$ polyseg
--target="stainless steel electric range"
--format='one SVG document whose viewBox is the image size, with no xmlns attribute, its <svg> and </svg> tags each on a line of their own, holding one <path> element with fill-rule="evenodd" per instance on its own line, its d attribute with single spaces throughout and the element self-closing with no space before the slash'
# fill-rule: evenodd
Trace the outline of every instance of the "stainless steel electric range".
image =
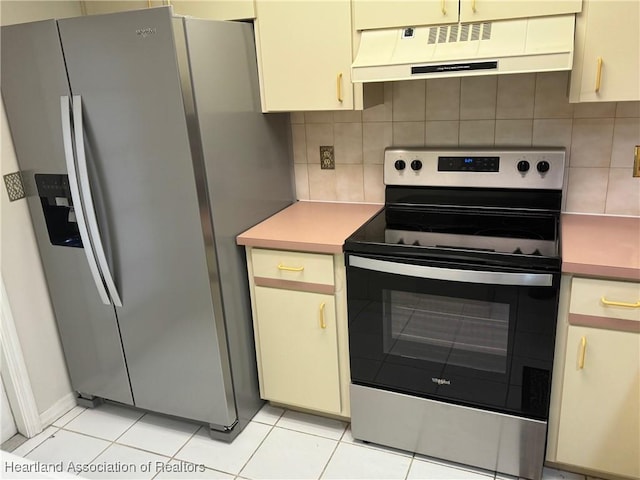
<svg viewBox="0 0 640 480">
<path fill-rule="evenodd" d="M 355 438 L 534 480 L 541 477 L 545 447 L 560 278 L 560 220 L 565 154 L 563 149 L 449 150 L 388 148 L 384 159 L 385 208 L 345 242 L 350 353 L 352 430 Z"/>
</svg>

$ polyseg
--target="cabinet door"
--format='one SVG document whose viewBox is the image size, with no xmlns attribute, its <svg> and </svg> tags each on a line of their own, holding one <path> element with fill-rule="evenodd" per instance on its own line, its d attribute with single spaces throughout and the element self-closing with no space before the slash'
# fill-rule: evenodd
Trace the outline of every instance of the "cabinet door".
<svg viewBox="0 0 640 480">
<path fill-rule="evenodd" d="M 458 0 L 376 0 L 353 0 L 354 25 L 356 30 L 424 25 L 454 23 L 458 21 Z"/>
<path fill-rule="evenodd" d="M 640 101 L 640 35 L 638 27 L 638 18 L 640 18 L 640 3 L 636 0 L 623 0 L 621 1 L 585 1 L 584 10 L 576 19 L 576 41 L 570 95 L 570 102 L 619 101 Z"/>
<path fill-rule="evenodd" d="M 529 0 L 509 0 L 508 2 L 503 0 L 460 0 L 460 22 L 475 22 L 495 20 L 515 18 L 521 18 L 572 13 L 581 11 L 582 5 L 582 0 L 557 0 L 551 1 Z"/>
<path fill-rule="evenodd" d="M 640 369 L 639 365 L 640 351 L 640 335 L 633 333 L 605 330 L 569 325 L 565 370 L 559 426 L 557 461 L 563 463 L 617 475 L 637 478 L 640 474 L 638 455 L 640 448 Z"/>
<path fill-rule="evenodd" d="M 320 1 L 296 0 L 256 0 L 256 35 L 263 111 L 340 110 L 354 108 L 353 89 L 350 73 L 352 58 L 351 8 L 349 0 Z"/>
<path fill-rule="evenodd" d="M 198 18 L 220 20 L 235 20 L 255 18 L 254 4 L 252 0 L 209 0 L 205 1 L 191 0 L 173 0 L 169 3 L 173 6 L 174 13 L 182 15 L 189 15 Z"/>
<path fill-rule="evenodd" d="M 341 409 L 337 333 L 334 296 L 329 295 L 256 286 L 255 297 L 258 331 L 261 378 L 264 398 L 276 402 L 332 413 L 340 413 Z"/>
</svg>

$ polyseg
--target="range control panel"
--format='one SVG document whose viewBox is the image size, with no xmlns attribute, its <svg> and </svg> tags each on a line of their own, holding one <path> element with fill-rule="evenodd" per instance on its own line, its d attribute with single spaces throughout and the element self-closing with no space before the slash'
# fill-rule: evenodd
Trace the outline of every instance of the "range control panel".
<svg viewBox="0 0 640 480">
<path fill-rule="evenodd" d="M 385 185 L 503 188 L 552 189 L 562 190 L 563 185 L 565 161 L 565 148 L 529 149 L 454 149 L 448 150 L 424 148 L 408 148 L 390 147 L 385 150 L 384 171 Z"/>
</svg>

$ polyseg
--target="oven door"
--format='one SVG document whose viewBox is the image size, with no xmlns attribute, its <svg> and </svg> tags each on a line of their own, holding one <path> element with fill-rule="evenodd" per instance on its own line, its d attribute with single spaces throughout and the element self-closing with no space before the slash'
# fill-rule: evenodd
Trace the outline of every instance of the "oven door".
<svg viewBox="0 0 640 480">
<path fill-rule="evenodd" d="M 442 264 L 403 258 L 347 254 L 347 287 L 351 373 L 352 383 L 538 419 L 547 419 L 555 335 L 560 274 L 556 273 L 540 273 L 473 266 Z"/>
</svg>

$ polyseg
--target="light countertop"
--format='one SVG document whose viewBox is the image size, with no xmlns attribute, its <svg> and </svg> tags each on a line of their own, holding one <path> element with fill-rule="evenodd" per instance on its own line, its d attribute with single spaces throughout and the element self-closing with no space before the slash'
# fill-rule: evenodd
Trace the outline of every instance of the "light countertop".
<svg viewBox="0 0 640 480">
<path fill-rule="evenodd" d="M 562 239 L 562 272 L 582 275 L 640 281 L 640 217 L 617 217 L 601 215 L 591 215 L 563 214 L 561 219 Z"/>
<path fill-rule="evenodd" d="M 325 253 L 342 253 L 343 245 L 347 237 L 382 209 L 383 205 L 379 204 L 367 204 L 299 201 L 281 211 L 241 234 L 236 238 L 237 244 L 255 247 Z"/>
</svg>

